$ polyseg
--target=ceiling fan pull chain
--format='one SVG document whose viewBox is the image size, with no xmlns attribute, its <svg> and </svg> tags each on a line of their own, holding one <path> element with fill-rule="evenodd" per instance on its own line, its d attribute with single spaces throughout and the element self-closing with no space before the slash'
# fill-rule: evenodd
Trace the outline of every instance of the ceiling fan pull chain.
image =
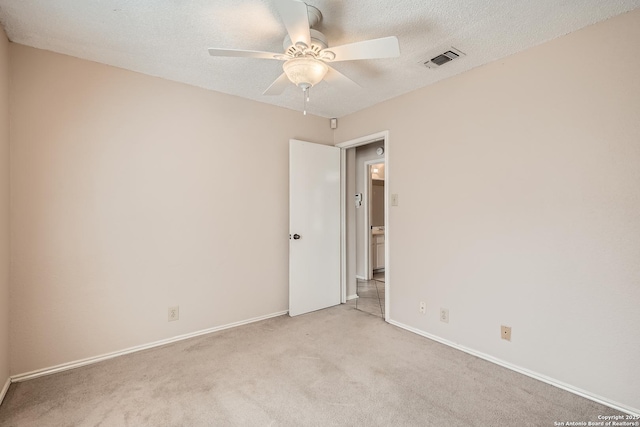
<svg viewBox="0 0 640 427">
<path fill-rule="evenodd" d="M 306 109 L 306 105 L 308 98 L 308 89 L 310 88 L 304 88 L 303 91 L 303 104 L 304 108 L 303 111 L 303 115 L 306 115 L 307 113 Z"/>
</svg>

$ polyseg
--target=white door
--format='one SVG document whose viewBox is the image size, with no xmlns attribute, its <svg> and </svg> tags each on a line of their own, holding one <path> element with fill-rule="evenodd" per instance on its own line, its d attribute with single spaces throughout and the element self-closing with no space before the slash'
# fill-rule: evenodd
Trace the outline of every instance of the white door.
<svg viewBox="0 0 640 427">
<path fill-rule="evenodd" d="M 341 260 L 340 211 L 340 148 L 295 140 L 290 140 L 290 234 L 289 267 L 289 315 L 294 316 L 340 304 L 340 264 Z"/>
</svg>

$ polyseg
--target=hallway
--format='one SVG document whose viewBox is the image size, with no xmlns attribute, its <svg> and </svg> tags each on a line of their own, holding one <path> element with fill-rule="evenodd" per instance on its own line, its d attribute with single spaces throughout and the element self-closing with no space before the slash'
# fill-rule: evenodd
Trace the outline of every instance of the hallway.
<svg viewBox="0 0 640 427">
<path fill-rule="evenodd" d="M 375 273 L 372 280 L 365 280 L 357 279 L 357 292 L 358 298 L 347 301 L 347 304 L 353 306 L 359 310 L 379 317 L 384 318 L 385 302 L 385 275 L 384 271 L 379 273 Z"/>
</svg>

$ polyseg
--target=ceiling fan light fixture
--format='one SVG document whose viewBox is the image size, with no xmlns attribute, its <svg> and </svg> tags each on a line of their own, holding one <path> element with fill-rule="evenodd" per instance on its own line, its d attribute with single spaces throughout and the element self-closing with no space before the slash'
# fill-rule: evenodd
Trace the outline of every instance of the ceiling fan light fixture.
<svg viewBox="0 0 640 427">
<path fill-rule="evenodd" d="M 325 76 L 328 71 L 328 66 L 322 61 L 309 57 L 300 57 L 290 59 L 283 64 L 283 69 L 289 80 L 297 86 L 305 90 L 319 83 Z"/>
</svg>

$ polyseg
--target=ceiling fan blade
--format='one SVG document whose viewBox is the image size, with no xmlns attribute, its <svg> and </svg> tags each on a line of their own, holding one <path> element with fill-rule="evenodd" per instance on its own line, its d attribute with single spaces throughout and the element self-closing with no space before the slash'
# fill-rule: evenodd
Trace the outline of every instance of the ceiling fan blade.
<svg viewBox="0 0 640 427">
<path fill-rule="evenodd" d="M 394 36 L 352 43 L 334 47 L 327 48 L 322 52 L 332 52 L 336 55 L 332 62 L 353 60 L 370 59 L 398 57 L 400 54 L 398 39 Z"/>
<path fill-rule="evenodd" d="M 328 67 L 328 71 L 324 78 L 326 82 L 337 87 L 337 88 L 346 90 L 360 88 L 360 85 L 336 70 L 332 67 Z"/>
<path fill-rule="evenodd" d="M 309 20 L 307 6 L 304 2 L 296 0 L 275 0 L 275 4 L 286 28 L 291 40 L 294 45 L 299 42 L 303 43 L 307 46 L 311 46 Z"/>
<path fill-rule="evenodd" d="M 282 93 L 291 82 L 290 81 L 285 73 L 282 73 L 265 91 L 262 95 L 278 95 Z"/>
<path fill-rule="evenodd" d="M 282 59 L 280 60 L 288 59 L 282 54 L 259 51 L 244 50 L 234 49 L 227 49 L 209 48 L 208 51 L 211 56 L 234 57 L 261 58 L 259 59 Z"/>
</svg>

